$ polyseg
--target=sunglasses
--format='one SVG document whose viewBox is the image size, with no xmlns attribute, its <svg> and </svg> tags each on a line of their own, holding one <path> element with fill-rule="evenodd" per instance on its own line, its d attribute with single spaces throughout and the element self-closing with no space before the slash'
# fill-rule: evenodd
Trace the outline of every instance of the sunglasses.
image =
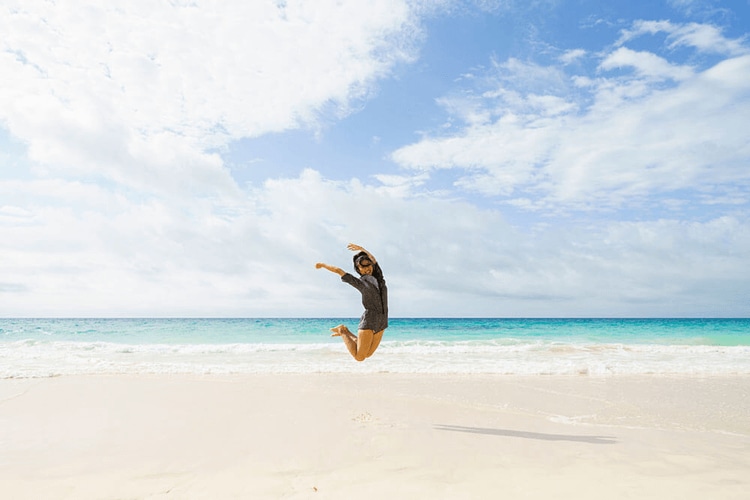
<svg viewBox="0 0 750 500">
<path fill-rule="evenodd" d="M 369 261 L 365 260 L 360 260 L 362 261 L 358 261 L 357 265 L 362 268 L 372 267 L 372 263 Z"/>
</svg>

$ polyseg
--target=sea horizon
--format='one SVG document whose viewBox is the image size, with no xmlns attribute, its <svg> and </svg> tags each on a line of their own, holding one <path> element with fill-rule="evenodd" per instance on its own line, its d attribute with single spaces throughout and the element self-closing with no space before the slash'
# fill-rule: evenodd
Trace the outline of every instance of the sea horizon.
<svg viewBox="0 0 750 500">
<path fill-rule="evenodd" d="M 330 328 L 342 323 L 355 330 L 358 318 L 268 318 L 0 318 L 0 378 L 28 378 L 67 375 L 139 373 L 190 373 L 194 374 L 360 372 L 539 375 L 587 375 L 602 376 L 624 374 L 722 375 L 750 374 L 750 318 L 392 318 L 379 348 L 373 357 L 359 364 L 350 357 L 340 339 L 330 337 Z"/>
</svg>

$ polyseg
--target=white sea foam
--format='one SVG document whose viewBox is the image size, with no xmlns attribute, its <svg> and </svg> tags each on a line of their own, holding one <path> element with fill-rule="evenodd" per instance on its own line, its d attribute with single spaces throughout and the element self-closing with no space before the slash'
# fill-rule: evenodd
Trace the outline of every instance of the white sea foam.
<svg viewBox="0 0 750 500">
<path fill-rule="evenodd" d="M 0 378 L 43 377 L 82 374 L 179 374 L 292 373 L 341 372 L 359 373 L 374 372 L 410 373 L 551 375 L 564 374 L 610 375 L 615 374 L 674 374 L 709 375 L 750 374 L 750 346 L 655 345 L 623 344 L 579 344 L 555 342 L 520 342 L 507 340 L 483 341 L 384 341 L 375 356 L 362 363 L 354 362 L 340 342 L 293 344 L 252 343 L 218 344 L 128 344 L 101 342 L 55 342 L 32 340 L 0 343 Z"/>
</svg>

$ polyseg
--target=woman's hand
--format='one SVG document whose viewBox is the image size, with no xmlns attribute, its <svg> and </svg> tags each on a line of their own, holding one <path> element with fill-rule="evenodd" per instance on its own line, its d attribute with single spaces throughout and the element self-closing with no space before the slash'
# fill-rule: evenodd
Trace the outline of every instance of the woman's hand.
<svg viewBox="0 0 750 500">
<path fill-rule="evenodd" d="M 363 252 L 367 255 L 374 265 L 376 261 L 374 257 L 371 253 L 361 246 L 351 243 L 349 244 L 348 244 L 347 248 L 352 251 Z"/>
</svg>

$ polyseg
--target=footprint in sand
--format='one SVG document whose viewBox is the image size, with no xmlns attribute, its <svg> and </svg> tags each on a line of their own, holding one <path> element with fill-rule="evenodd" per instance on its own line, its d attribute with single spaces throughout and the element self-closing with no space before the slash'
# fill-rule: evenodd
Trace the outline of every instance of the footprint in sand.
<svg viewBox="0 0 750 500">
<path fill-rule="evenodd" d="M 359 423 L 370 423 L 374 421 L 375 420 L 373 416 L 368 412 L 364 412 L 354 417 L 352 420 Z"/>
</svg>

